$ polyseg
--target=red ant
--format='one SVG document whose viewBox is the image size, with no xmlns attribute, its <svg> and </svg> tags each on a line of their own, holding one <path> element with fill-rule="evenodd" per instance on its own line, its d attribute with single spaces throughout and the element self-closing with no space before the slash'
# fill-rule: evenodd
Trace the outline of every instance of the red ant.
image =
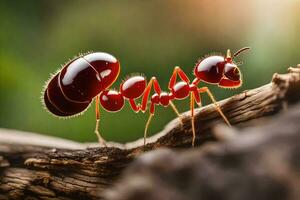
<svg viewBox="0 0 300 200">
<path fill-rule="evenodd" d="M 168 87 L 169 92 L 163 92 L 156 78 L 152 77 L 148 83 L 143 76 L 132 76 L 120 84 L 120 91 L 109 90 L 110 86 L 116 81 L 120 71 L 120 64 L 118 60 L 110 54 L 104 53 L 92 53 L 77 57 L 68 63 L 56 74 L 51 79 L 46 85 L 43 98 L 45 105 L 50 112 L 56 116 L 65 117 L 78 115 L 84 112 L 95 97 L 96 107 L 96 125 L 95 132 L 98 138 L 100 144 L 105 145 L 105 141 L 101 136 L 98 130 L 100 117 L 99 104 L 108 111 L 112 112 L 116 112 L 122 109 L 125 99 L 129 101 L 131 108 L 136 112 L 146 112 L 149 96 L 153 86 L 155 92 L 150 99 L 149 117 L 146 124 L 144 134 L 144 146 L 146 142 L 147 131 L 152 118 L 155 112 L 155 105 L 161 105 L 165 107 L 170 105 L 181 121 L 179 113 L 172 101 L 176 99 L 184 99 L 190 96 L 190 102 L 192 133 L 193 133 L 192 144 L 194 147 L 195 139 L 194 112 L 194 106 L 195 102 L 201 107 L 201 102 L 200 93 L 207 93 L 215 105 L 217 110 L 220 114 L 226 123 L 230 126 L 230 123 L 222 111 L 211 92 L 207 87 L 198 88 L 197 86 L 201 81 L 217 85 L 224 88 L 237 88 L 241 86 L 242 82 L 241 74 L 237 65 L 232 60 L 242 52 L 249 49 L 249 47 L 244 47 L 232 55 L 228 49 L 226 57 L 217 55 L 212 55 L 198 61 L 195 66 L 194 71 L 195 79 L 191 82 L 185 73 L 179 67 L 175 67 L 170 79 Z M 142 96 L 142 100 L 141 104 L 136 104 L 135 99 Z M 182 80 L 177 82 L 177 75 Z"/>
</svg>

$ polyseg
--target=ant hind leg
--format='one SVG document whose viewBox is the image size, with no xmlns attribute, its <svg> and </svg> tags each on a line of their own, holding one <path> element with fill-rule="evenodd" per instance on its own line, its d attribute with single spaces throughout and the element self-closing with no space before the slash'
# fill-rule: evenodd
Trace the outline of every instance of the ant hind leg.
<svg viewBox="0 0 300 200">
<path fill-rule="evenodd" d="M 152 119 L 154 115 L 155 109 L 155 105 L 152 101 L 150 105 L 149 116 L 145 126 L 144 135 L 144 148 L 146 145 L 147 132 Z"/>
<path fill-rule="evenodd" d="M 150 112 L 147 122 L 145 126 L 144 135 L 144 142 L 143 143 L 145 148 L 146 144 L 147 132 L 152 119 L 154 115 L 155 114 Z"/>
<path fill-rule="evenodd" d="M 169 103 L 171 107 L 174 111 L 178 117 L 181 124 L 182 127 L 183 125 L 183 121 L 182 117 L 179 112 L 175 105 L 171 100 Z"/>
<path fill-rule="evenodd" d="M 146 145 L 147 132 L 151 121 L 154 115 L 155 109 L 155 105 L 152 101 L 150 105 L 149 116 L 147 122 L 145 126 L 144 135 L 144 148 Z"/>
<path fill-rule="evenodd" d="M 100 118 L 99 103 L 99 96 L 98 94 L 95 98 L 95 105 L 96 103 L 95 107 L 96 117 L 96 122 L 95 131 L 94 131 L 97 136 L 99 144 L 101 145 L 99 146 L 105 146 L 105 147 L 107 146 L 105 140 L 104 140 L 99 132 L 99 124 Z"/>
</svg>

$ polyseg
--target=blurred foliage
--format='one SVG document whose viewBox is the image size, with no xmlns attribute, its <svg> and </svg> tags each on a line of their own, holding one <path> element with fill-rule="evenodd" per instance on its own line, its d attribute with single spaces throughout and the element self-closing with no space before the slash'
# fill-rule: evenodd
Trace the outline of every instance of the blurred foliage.
<svg viewBox="0 0 300 200">
<path fill-rule="evenodd" d="M 91 1 L 75 0 L 61 1 L 57 0 L 47 1 L 26 0 L 28 1 L 1 1 L 0 14 L 1 25 L 0 78 L 0 127 L 10 128 L 36 132 L 87 142 L 96 141 L 96 137 L 93 133 L 94 125 L 94 105 L 82 116 L 66 120 L 54 118 L 42 108 L 40 101 L 41 92 L 45 82 L 59 67 L 71 58 L 80 53 L 90 51 L 102 51 L 111 53 L 119 59 L 122 65 L 120 77 L 113 87 L 118 88 L 121 80 L 132 73 L 141 73 L 149 77 L 156 76 L 163 88 L 167 90 L 167 84 L 174 66 L 181 66 L 192 79 L 192 71 L 196 60 L 211 52 L 225 52 L 228 47 L 234 51 L 244 46 L 252 46 L 252 51 L 236 59 L 243 62 L 242 69 L 244 81 L 243 86 L 237 90 L 226 90 L 209 85 L 217 99 L 222 99 L 242 91 L 269 82 L 273 72 L 285 72 L 286 68 L 299 62 L 300 44 L 299 36 L 300 22 L 300 0 L 263 0 L 241 1 L 237 0 L 221 1 L 199 0 L 177 1 L 173 0 L 157 1 Z M 127 105 L 120 113 L 113 113 L 101 112 L 101 131 L 106 139 L 121 142 L 126 142 L 142 137 L 145 123 L 149 114 L 144 113 L 135 114 Z M 171 109 L 159 107 L 150 129 L 150 133 L 154 133 L 162 129 L 165 124 L 175 116 Z M 188 100 L 175 103 L 181 111 L 186 111 L 189 105 Z M 209 103 L 207 98 L 203 97 L 205 103 Z"/>
</svg>

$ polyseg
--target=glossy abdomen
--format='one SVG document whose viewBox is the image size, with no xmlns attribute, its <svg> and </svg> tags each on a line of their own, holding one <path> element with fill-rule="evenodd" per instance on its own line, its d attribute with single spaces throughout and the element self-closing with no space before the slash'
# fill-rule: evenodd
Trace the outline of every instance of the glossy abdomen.
<svg viewBox="0 0 300 200">
<path fill-rule="evenodd" d="M 104 53 L 93 53 L 74 59 L 64 66 L 61 71 L 56 74 L 49 82 L 44 93 L 44 102 L 49 111 L 54 114 L 60 116 L 69 116 L 77 114 L 85 110 L 91 102 L 94 97 L 107 88 L 116 80 L 120 70 L 120 66 L 118 60 L 110 54 Z"/>
</svg>

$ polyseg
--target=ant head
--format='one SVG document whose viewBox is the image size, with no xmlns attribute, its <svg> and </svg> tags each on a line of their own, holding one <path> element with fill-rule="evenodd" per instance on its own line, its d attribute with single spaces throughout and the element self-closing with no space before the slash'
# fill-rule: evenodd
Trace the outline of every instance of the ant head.
<svg viewBox="0 0 300 200">
<path fill-rule="evenodd" d="M 240 54 L 242 52 L 250 48 L 246 47 L 245 47 L 236 52 L 232 57 L 229 49 L 227 53 L 226 57 L 218 55 L 212 55 L 205 58 L 197 62 L 195 67 L 194 69 L 194 73 L 196 77 L 196 81 L 195 82 L 203 81 L 212 84 L 217 84 L 221 87 L 230 88 L 240 87 L 242 81 L 241 78 L 241 74 L 239 69 L 237 65 L 233 62 L 233 58 Z"/>
<path fill-rule="evenodd" d="M 219 85 L 220 87 L 231 88 L 236 88 L 241 86 L 242 82 L 242 76 L 240 71 L 237 65 L 232 60 L 242 52 L 251 48 L 247 47 L 245 47 L 239 50 L 231 56 L 231 53 L 229 49 L 227 50 L 227 54 L 225 58 L 225 62 L 223 74 L 224 75 L 222 79 L 220 80 Z"/>
<path fill-rule="evenodd" d="M 233 62 L 233 58 L 231 57 L 231 53 L 229 48 L 227 51 L 227 53 L 225 59 L 224 71 L 223 72 L 225 77 L 229 79 L 230 80 L 235 81 L 239 81 L 241 77 L 241 75 L 237 65 L 234 63 Z"/>
</svg>

